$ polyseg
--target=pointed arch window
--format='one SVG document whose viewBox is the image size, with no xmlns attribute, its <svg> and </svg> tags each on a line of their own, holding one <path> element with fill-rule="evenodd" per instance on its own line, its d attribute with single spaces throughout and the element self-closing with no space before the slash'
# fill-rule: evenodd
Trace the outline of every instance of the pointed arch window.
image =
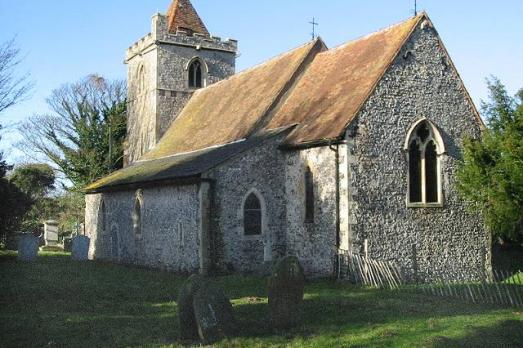
<svg viewBox="0 0 523 348">
<path fill-rule="evenodd" d="M 204 85 L 204 73 L 203 69 L 204 69 L 202 62 L 198 59 L 194 59 L 190 64 L 188 70 L 188 86 L 191 88 L 202 88 Z"/>
<path fill-rule="evenodd" d="M 262 235 L 262 206 L 260 200 L 254 192 L 253 192 L 248 195 L 245 201 L 243 209 L 244 234 L 248 236 L 257 235 Z"/>
<path fill-rule="evenodd" d="M 305 223 L 314 223 L 314 208 L 315 204 L 314 199 L 314 180 L 313 173 L 308 165 L 305 170 Z"/>
<path fill-rule="evenodd" d="M 133 211 L 132 217 L 133 229 L 135 237 L 141 237 L 142 233 L 142 196 L 140 191 L 139 191 L 136 196 Z"/>
<path fill-rule="evenodd" d="M 443 200 L 441 180 L 441 156 L 445 151 L 442 139 L 436 127 L 430 121 L 423 119 L 414 124 L 409 131 L 405 145 L 405 149 L 408 155 L 408 186 L 407 205 L 412 207 L 435 206 L 442 206 Z"/>
</svg>

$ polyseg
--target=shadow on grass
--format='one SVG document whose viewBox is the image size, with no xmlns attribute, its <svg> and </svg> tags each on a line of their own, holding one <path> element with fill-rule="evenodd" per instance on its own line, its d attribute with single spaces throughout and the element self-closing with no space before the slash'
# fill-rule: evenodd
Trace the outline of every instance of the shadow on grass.
<svg viewBox="0 0 523 348">
<path fill-rule="evenodd" d="M 467 334 L 461 338 L 452 339 L 445 337 L 437 336 L 427 340 L 426 343 L 432 347 L 438 348 L 459 347 L 514 347 L 520 348 L 523 344 L 523 322 L 518 320 L 504 320 L 492 326 L 484 327 L 479 327 L 468 330 Z"/>
<path fill-rule="evenodd" d="M 4 280 L 0 285 L 0 328 L 3 346 L 68 346 L 83 347 L 104 346 L 119 347 L 180 345 L 189 343 L 179 341 L 176 295 L 180 286 L 186 278 L 166 272 L 92 262 L 74 263 L 67 254 L 44 254 L 33 264 L 18 263 L 12 255 L 7 256 L 0 254 L 0 277 Z M 502 342 L 512 342 L 508 335 L 513 335 L 514 329 L 520 329 L 518 320 L 508 321 L 505 328 L 501 318 L 508 313 L 496 306 L 474 305 L 446 299 L 429 297 L 410 291 L 393 291 L 366 289 L 326 281 L 310 283 L 306 287 L 301 324 L 291 330 L 275 331 L 270 328 L 265 279 L 236 276 L 218 277 L 217 281 L 233 301 L 235 313 L 238 319 L 238 333 L 236 337 L 217 343 L 217 346 L 248 346 L 287 345 L 308 346 L 313 341 L 316 346 L 410 345 L 414 342 L 437 336 L 446 337 L 452 325 L 464 325 L 463 337 L 479 336 L 482 329 L 467 329 L 465 324 L 472 322 L 477 318 L 495 316 L 492 326 L 484 325 L 485 330 L 495 331 Z M 435 339 L 427 344 L 440 344 Z M 458 338 L 456 344 L 462 343 Z"/>
</svg>

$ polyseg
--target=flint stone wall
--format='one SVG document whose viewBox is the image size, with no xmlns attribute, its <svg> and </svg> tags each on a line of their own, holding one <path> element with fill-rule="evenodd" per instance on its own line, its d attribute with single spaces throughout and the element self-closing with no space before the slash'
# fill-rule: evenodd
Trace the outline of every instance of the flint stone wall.
<svg viewBox="0 0 523 348">
<path fill-rule="evenodd" d="M 486 269 L 490 268 L 490 240 L 479 215 L 470 213 L 466 209 L 466 203 L 460 199 L 456 190 L 455 174 L 457 162 L 461 157 L 462 140 L 467 136 L 476 137 L 480 136 L 480 124 L 476 117 L 472 106 L 455 70 L 451 66 L 433 28 L 417 29 L 358 116 L 357 120 L 347 133 L 348 177 L 349 194 L 346 214 L 349 224 L 348 245 L 354 252 L 363 252 L 363 239 L 368 239 L 370 257 L 382 260 L 393 260 L 400 264 L 412 281 L 417 276 L 418 280 L 435 280 L 441 277 L 476 279 L 483 278 Z M 409 128 L 421 117 L 425 117 L 437 126 L 443 138 L 447 153 L 442 156 L 442 182 L 444 201 L 444 208 L 406 208 L 408 162 L 403 147 Z"/>
<path fill-rule="evenodd" d="M 283 139 L 281 135 L 267 141 L 263 144 L 232 159 L 210 171 L 207 176 L 216 180 L 213 209 L 214 213 L 215 253 L 214 258 L 219 268 L 223 270 L 260 273 L 270 269 L 270 261 L 285 255 L 286 226 L 285 197 L 285 156 L 278 150 L 278 146 Z M 248 236 L 244 235 L 243 212 L 243 205 L 249 193 L 253 191 L 261 197 L 263 214 L 262 236 Z"/>
<path fill-rule="evenodd" d="M 180 272 L 196 272 L 199 268 L 199 234 L 200 224 L 198 192 L 198 185 L 187 186 L 164 186 L 142 190 L 141 226 L 141 235 L 135 235 L 132 218 L 135 202 L 136 192 L 132 191 L 108 193 L 86 196 L 86 232 L 91 239 L 91 258 L 165 269 Z M 100 225 L 103 220 L 101 216 L 101 204 L 102 198 L 105 202 L 106 212 L 105 227 Z"/>
</svg>

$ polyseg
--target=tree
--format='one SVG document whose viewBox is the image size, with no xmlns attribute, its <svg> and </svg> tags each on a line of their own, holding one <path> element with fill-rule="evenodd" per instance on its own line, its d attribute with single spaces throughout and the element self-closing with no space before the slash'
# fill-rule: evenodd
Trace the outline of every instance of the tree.
<svg viewBox="0 0 523 348">
<path fill-rule="evenodd" d="M 489 102 L 482 103 L 482 111 L 487 121 L 487 127 L 480 140 L 466 139 L 464 143 L 464 155 L 457 174 L 459 192 L 463 198 L 473 203 L 472 208 L 482 212 L 486 222 L 494 237 L 516 241 L 523 241 L 523 89 L 514 97 L 509 96 L 503 84 L 497 79 L 493 77 L 487 81 L 489 92 Z"/>
<path fill-rule="evenodd" d="M 124 81 L 108 81 L 98 75 L 91 75 L 76 83 L 67 84 L 58 89 L 53 91 L 47 102 L 53 112 L 52 114 L 38 115 L 32 117 L 19 128 L 24 138 L 21 149 L 28 153 L 36 151 L 57 166 L 74 185 L 76 189 L 80 189 L 99 178 L 106 175 L 123 166 L 123 144 L 126 134 L 126 90 Z"/>
<path fill-rule="evenodd" d="M 31 82 L 28 79 L 28 75 L 17 76 L 16 70 L 21 61 L 20 54 L 20 50 L 16 47 L 14 38 L 1 44 L 0 45 L 0 113 L 10 107 L 13 106 L 27 97 L 33 86 Z"/>
<path fill-rule="evenodd" d="M 38 164 L 29 164 L 16 167 L 10 177 L 10 182 L 14 185 L 30 199 L 31 203 L 30 209 L 25 213 L 21 222 L 20 227 L 25 231 L 41 231 L 41 227 L 46 220 L 56 217 L 58 214 L 58 205 L 56 199 L 49 194 L 55 189 L 55 174 L 53 168 L 47 164 Z"/>
</svg>

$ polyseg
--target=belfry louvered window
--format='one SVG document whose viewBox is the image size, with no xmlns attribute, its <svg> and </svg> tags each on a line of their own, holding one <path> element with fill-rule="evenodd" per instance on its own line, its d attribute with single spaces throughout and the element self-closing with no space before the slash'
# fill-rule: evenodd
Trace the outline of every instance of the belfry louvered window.
<svg viewBox="0 0 523 348">
<path fill-rule="evenodd" d="M 408 187 L 407 204 L 411 206 L 427 206 L 442 205 L 441 167 L 441 156 L 444 152 L 444 146 L 440 135 L 436 128 L 428 120 L 421 120 L 413 127 L 409 133 L 406 145 L 406 149 L 408 152 Z"/>
<path fill-rule="evenodd" d="M 189 84 L 188 84 L 190 88 L 202 88 L 203 86 L 203 73 L 202 68 L 203 70 L 202 64 L 199 59 L 195 59 L 189 66 L 188 72 Z"/>
</svg>

